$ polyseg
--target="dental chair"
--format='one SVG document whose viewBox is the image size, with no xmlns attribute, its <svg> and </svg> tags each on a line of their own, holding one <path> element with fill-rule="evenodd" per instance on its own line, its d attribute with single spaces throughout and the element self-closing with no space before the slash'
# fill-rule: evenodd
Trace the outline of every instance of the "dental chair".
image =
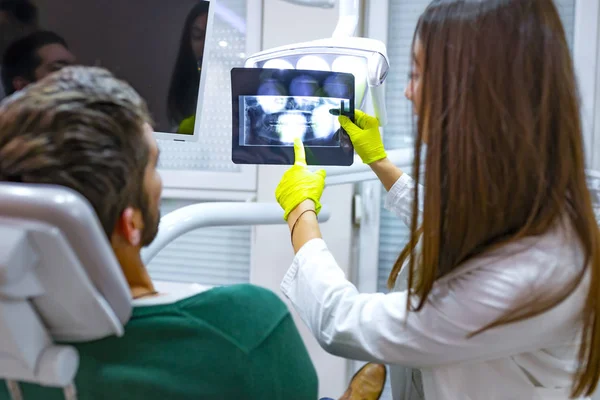
<svg viewBox="0 0 600 400">
<path fill-rule="evenodd" d="M 76 348 L 61 343 L 87 342 L 113 336 L 122 337 L 133 310 L 130 290 L 110 245 L 93 209 L 86 199 L 77 192 L 61 186 L 26 184 L 0 182 L 0 379 L 4 380 L 12 400 L 23 400 L 20 382 L 63 389 L 65 400 L 77 400 L 77 395 L 74 381 L 79 365 L 79 356 Z M 141 253 L 146 263 L 171 241 L 192 230 L 210 226 L 284 224 L 281 210 L 277 204 L 243 203 L 206 203 L 188 206 L 170 213 L 161 219 L 158 235 L 152 245 Z M 326 222 L 331 214 L 325 205 L 320 213 L 320 221 Z M 177 282 L 155 282 L 157 288 L 178 286 Z"/>
<path fill-rule="evenodd" d="M 10 183 L 0 183 L 0 378 L 5 379 L 12 399 L 22 400 L 19 382 L 28 382 L 46 386 L 63 388 L 66 400 L 76 400 L 74 380 L 79 364 L 78 354 L 75 348 L 58 343 L 91 341 L 113 335 L 123 336 L 125 324 L 131 316 L 132 302 L 130 291 L 124 276 L 91 205 L 79 194 L 63 187 Z"/>
</svg>

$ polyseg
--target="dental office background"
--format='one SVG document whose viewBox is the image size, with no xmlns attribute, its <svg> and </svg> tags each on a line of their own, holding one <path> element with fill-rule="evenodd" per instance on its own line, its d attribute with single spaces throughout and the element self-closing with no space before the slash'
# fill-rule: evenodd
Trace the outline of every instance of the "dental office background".
<svg viewBox="0 0 600 400">
<path fill-rule="evenodd" d="M 254 202 L 273 202 L 275 188 L 285 168 L 276 166 L 242 166 L 231 163 L 231 111 L 230 68 L 242 66 L 246 57 L 261 50 L 283 45 L 330 37 L 338 20 L 338 8 L 307 7 L 287 3 L 281 0 L 217 0 L 211 41 L 206 44 L 210 52 L 204 72 L 207 76 L 199 141 L 195 143 L 159 142 L 162 151 L 160 169 L 164 179 L 162 214 L 193 203 L 219 201 Z M 148 266 L 153 279 L 199 283 L 205 285 L 223 285 L 250 282 L 270 289 L 280 294 L 279 284 L 293 257 L 287 225 L 270 226 L 207 228 L 194 231 L 182 236 L 159 253 Z M 322 226 L 323 235 L 335 257 L 361 291 L 386 291 L 385 283 L 391 267 L 407 238 L 407 230 L 398 219 L 382 209 L 382 187 L 377 181 L 328 187 L 322 200 L 332 211 L 332 218 Z M 391 67 L 386 83 L 388 124 L 383 131 L 387 149 L 412 148 L 412 111 L 403 94 L 409 68 L 410 47 L 417 19 L 430 0 L 364 0 L 357 35 L 378 39 L 386 43 Z M 595 119 L 595 111 L 600 109 L 599 31 L 600 0 L 555 0 L 559 8 L 576 65 L 581 92 L 588 166 L 600 171 L 600 118 Z M 358 364 L 325 353 L 296 315 L 296 321 L 319 375 L 320 396 L 338 396 L 342 394 Z M 144 18 L 145 8 L 135 7 L 139 18 Z M 158 29 L 147 34 L 156 36 L 157 42 L 163 33 Z"/>
</svg>

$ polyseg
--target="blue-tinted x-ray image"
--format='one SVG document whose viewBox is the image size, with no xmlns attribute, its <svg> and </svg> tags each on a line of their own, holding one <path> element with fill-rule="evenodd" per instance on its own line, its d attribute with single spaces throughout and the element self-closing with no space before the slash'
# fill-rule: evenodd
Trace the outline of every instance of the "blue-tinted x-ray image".
<svg viewBox="0 0 600 400">
<path fill-rule="evenodd" d="M 245 164 L 293 164 L 295 158 L 293 144 L 296 138 L 301 139 L 306 149 L 306 160 L 308 165 L 351 165 L 354 158 L 354 149 L 348 136 L 339 123 L 339 116 L 344 115 L 353 120 L 354 114 L 355 79 L 352 74 L 323 71 L 292 69 L 236 68 L 231 70 L 232 78 L 232 159 L 234 163 Z"/>
<path fill-rule="evenodd" d="M 348 99 L 302 96 L 241 96 L 240 119 L 243 123 L 243 132 L 240 136 L 240 146 L 293 146 L 294 138 L 300 138 L 306 146 L 320 147 L 325 146 L 340 146 L 340 126 L 337 116 L 341 113 L 346 114 L 350 112 Z"/>
</svg>

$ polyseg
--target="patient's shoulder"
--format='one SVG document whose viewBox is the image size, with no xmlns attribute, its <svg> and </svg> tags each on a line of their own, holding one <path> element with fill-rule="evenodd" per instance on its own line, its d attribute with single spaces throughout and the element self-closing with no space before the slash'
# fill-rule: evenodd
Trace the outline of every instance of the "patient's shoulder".
<svg viewBox="0 0 600 400">
<path fill-rule="evenodd" d="M 216 288 L 191 297 L 180 302 L 179 307 L 181 311 L 185 311 L 191 318 L 195 318 L 201 324 L 209 324 L 211 328 L 221 333 L 223 337 L 231 341 L 244 350 L 251 351 L 269 337 L 285 318 L 291 318 L 287 307 L 279 297 L 271 291 L 254 285 L 243 284 Z"/>
<path fill-rule="evenodd" d="M 263 317 L 272 317 L 273 313 L 281 316 L 288 313 L 288 308 L 275 293 L 267 289 L 257 286 L 249 284 L 240 284 L 214 288 L 183 300 L 182 305 L 188 307 L 194 307 L 203 309 L 206 307 L 217 307 L 220 309 L 227 309 L 232 315 L 237 314 L 248 317 L 248 313 Z"/>
</svg>

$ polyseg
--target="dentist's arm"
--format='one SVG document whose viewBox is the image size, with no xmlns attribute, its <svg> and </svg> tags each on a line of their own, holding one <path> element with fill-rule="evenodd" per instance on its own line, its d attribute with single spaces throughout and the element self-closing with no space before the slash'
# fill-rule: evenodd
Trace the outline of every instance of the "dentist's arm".
<svg viewBox="0 0 600 400">
<path fill-rule="evenodd" d="M 373 171 L 378 177 L 387 191 L 389 192 L 393 186 L 399 179 L 404 174 L 402 170 L 395 165 L 386 157 L 380 160 L 374 162 L 369 165 Z"/>
</svg>

